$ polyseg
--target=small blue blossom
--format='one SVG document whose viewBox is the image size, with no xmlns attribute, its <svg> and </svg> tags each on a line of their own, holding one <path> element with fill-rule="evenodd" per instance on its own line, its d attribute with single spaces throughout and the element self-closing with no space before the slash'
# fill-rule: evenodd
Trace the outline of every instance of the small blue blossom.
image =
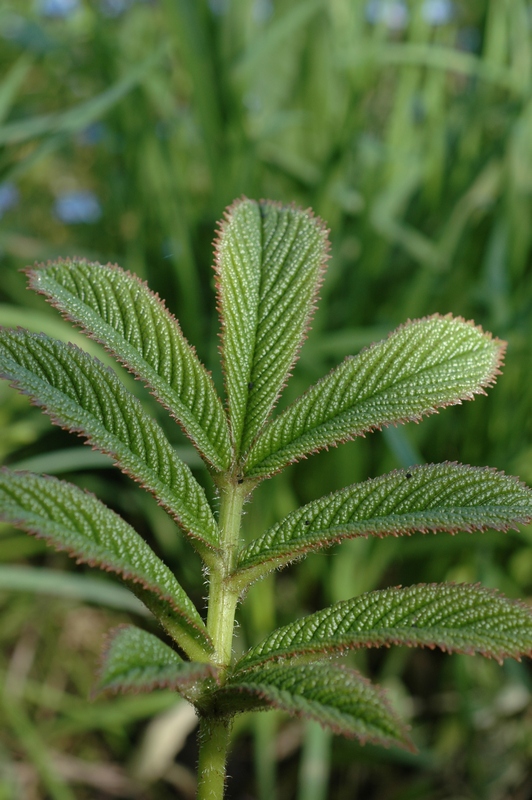
<svg viewBox="0 0 532 800">
<path fill-rule="evenodd" d="M 272 15 L 274 10 L 272 0 L 255 0 L 252 10 L 252 13 L 254 21 L 260 24 L 268 20 Z"/>
<path fill-rule="evenodd" d="M 96 195 L 92 192 L 88 190 L 63 192 L 55 201 L 54 210 L 56 217 L 66 224 L 77 224 L 81 223 L 88 224 L 97 222 L 100 218 L 102 214 L 101 205 Z"/>
<path fill-rule="evenodd" d="M 39 0 L 37 9 L 40 14 L 47 17 L 58 18 L 65 18 L 71 15 L 79 8 L 80 4 L 79 0 Z"/>
<path fill-rule="evenodd" d="M 392 31 L 399 31 L 405 29 L 409 21 L 409 11 L 403 0 L 369 0 L 366 6 L 366 19 L 372 24 L 383 24 Z"/>
<path fill-rule="evenodd" d="M 88 126 L 78 133 L 77 137 L 79 144 L 90 146 L 95 145 L 102 141 L 106 133 L 106 127 L 103 122 L 97 121 L 88 125 Z"/>
<path fill-rule="evenodd" d="M 424 19 L 428 24 L 434 27 L 447 24 L 451 21 L 454 15 L 454 6 L 452 0 L 424 0 L 421 11 Z"/>
<path fill-rule="evenodd" d="M 17 187 L 12 183 L 7 182 L 0 185 L 0 219 L 4 214 L 4 213 L 16 205 L 19 200 L 19 193 Z"/>
<path fill-rule="evenodd" d="M 228 8 L 228 0 L 209 0 L 209 3 L 208 3 L 212 13 L 217 16 L 223 16 L 227 12 Z"/>
</svg>

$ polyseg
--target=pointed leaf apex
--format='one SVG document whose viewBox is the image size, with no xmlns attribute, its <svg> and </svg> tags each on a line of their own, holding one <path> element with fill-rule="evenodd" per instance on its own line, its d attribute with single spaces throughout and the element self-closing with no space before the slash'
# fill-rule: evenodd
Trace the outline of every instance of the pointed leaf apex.
<svg viewBox="0 0 532 800">
<path fill-rule="evenodd" d="M 311 211 L 270 201 L 257 201 L 241 198 L 228 207 L 220 223 L 214 245 L 219 310 L 221 318 L 222 357 L 227 393 L 235 458 L 239 460 L 251 446 L 275 405 L 296 361 L 311 320 L 328 257 L 329 246 L 326 227 Z"/>
</svg>

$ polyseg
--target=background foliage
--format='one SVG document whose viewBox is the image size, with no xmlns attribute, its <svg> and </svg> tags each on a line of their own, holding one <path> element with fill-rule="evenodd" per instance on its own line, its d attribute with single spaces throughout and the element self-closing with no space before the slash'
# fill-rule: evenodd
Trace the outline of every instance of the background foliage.
<svg viewBox="0 0 532 800">
<path fill-rule="evenodd" d="M 447 459 L 498 467 L 532 482 L 532 282 L 530 278 L 532 189 L 532 12 L 525 0 L 209 0 L 5 0 L 0 10 L 0 321 L 82 342 L 27 286 L 19 267 L 69 254 L 116 262 L 142 276 L 163 296 L 219 383 L 211 246 L 215 223 L 228 203 L 242 194 L 311 206 L 331 227 L 332 255 L 317 317 L 283 402 L 301 392 L 341 358 L 384 335 L 403 321 L 435 312 L 461 314 L 510 342 L 504 372 L 489 396 L 400 429 L 391 429 L 314 457 L 261 486 L 246 518 L 247 531 L 260 532 L 290 510 L 328 491 L 399 466 Z M 78 568 L 37 541 L 4 526 L 0 530 L 0 719 L 0 798 L 67 800 L 100 797 L 193 797 L 194 718 L 167 693 L 86 703 L 105 630 L 142 612 L 111 582 Z M 392 701 L 411 721 L 420 757 L 331 739 L 319 728 L 287 721 L 274 713 L 238 720 L 228 797 L 409 800 L 528 798 L 532 792 L 532 719 L 528 710 L 532 683 L 528 665 L 508 661 L 502 666 L 469 658 L 396 649 L 352 658 L 359 667 L 389 689 Z M 479 581 L 525 599 L 532 592 L 532 532 L 519 533 L 346 542 L 338 559 L 331 550 L 252 588 L 242 618 L 239 647 L 259 641 L 274 625 L 380 585 L 447 580 Z M 62 476 L 94 491 L 146 536 L 201 607 L 204 588 L 197 560 L 166 515 L 102 458 L 58 430 L 4 384 L 0 387 L 1 461 Z M 192 467 L 199 461 L 174 427 L 167 432 Z M 129 376 L 122 376 L 163 423 L 165 418 Z"/>
</svg>

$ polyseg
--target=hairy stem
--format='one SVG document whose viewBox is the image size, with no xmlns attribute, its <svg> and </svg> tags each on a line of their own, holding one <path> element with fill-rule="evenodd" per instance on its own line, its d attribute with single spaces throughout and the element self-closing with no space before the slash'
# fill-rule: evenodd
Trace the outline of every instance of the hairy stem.
<svg viewBox="0 0 532 800">
<path fill-rule="evenodd" d="M 215 648 L 214 659 L 219 667 L 228 669 L 232 660 L 232 646 L 235 612 L 239 594 L 238 590 L 231 586 L 229 580 L 234 570 L 238 548 L 243 504 L 249 488 L 238 482 L 228 480 L 220 487 L 221 501 L 219 520 L 220 540 L 222 555 L 218 563 L 211 568 L 207 628 Z M 227 755 L 230 739 L 230 718 L 205 715 L 201 718 L 199 735 L 198 800 L 223 800 Z"/>
<path fill-rule="evenodd" d="M 197 800 L 222 800 L 224 794 L 226 767 L 226 760 L 230 737 L 230 727 L 231 723 L 228 718 L 219 718 L 203 717 L 200 722 L 199 741 L 200 746 L 198 768 L 198 785 Z"/>
<path fill-rule="evenodd" d="M 211 569 L 207 628 L 215 647 L 215 660 L 220 667 L 228 667 L 231 662 L 235 611 L 238 598 L 238 590 L 231 586 L 229 580 L 234 570 L 238 547 L 243 503 L 249 490 L 242 484 L 227 481 L 221 488 L 221 502 L 219 522 L 222 556 L 219 562 Z"/>
</svg>

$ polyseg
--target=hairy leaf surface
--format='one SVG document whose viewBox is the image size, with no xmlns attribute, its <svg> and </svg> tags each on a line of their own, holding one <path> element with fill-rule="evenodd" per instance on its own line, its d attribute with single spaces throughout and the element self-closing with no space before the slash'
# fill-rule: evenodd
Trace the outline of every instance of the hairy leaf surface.
<svg viewBox="0 0 532 800">
<path fill-rule="evenodd" d="M 239 556 L 236 580 L 249 582 L 310 552 L 327 547 L 344 539 L 370 536 L 407 535 L 414 532 L 448 532 L 484 530 L 491 528 L 503 530 L 532 520 L 532 490 L 513 477 L 489 469 L 451 463 L 423 465 L 401 470 L 351 486 L 314 501 L 294 511 L 244 548 Z"/>
<path fill-rule="evenodd" d="M 437 315 L 408 323 L 391 333 L 388 338 L 347 359 L 312 387 L 281 414 L 268 424 L 252 447 L 246 461 L 245 474 L 253 478 L 265 477 L 308 454 L 386 425 L 419 420 L 423 415 L 434 412 L 439 408 L 469 399 L 495 381 L 505 345 L 462 319 Z"/>
<path fill-rule="evenodd" d="M 217 546 L 217 526 L 204 493 L 187 466 L 180 460 L 158 424 L 146 413 L 137 399 L 128 392 L 112 370 L 76 347 L 47 337 L 22 330 L 1 329 L 0 334 L 0 375 L 12 380 L 14 386 L 32 398 L 36 405 L 43 406 L 54 422 L 86 437 L 91 445 L 115 458 L 119 466 L 154 494 L 165 508 L 198 543 L 213 549 Z"/>
<path fill-rule="evenodd" d="M 82 327 L 87 334 L 104 345 L 141 380 L 151 388 L 153 394 L 177 419 L 208 462 L 218 470 L 227 469 L 231 456 L 228 426 L 224 411 L 209 374 L 183 335 L 177 321 L 165 307 L 163 301 L 138 278 L 114 265 L 102 265 L 84 260 L 62 260 L 28 270 L 31 287 L 41 293 L 69 319 Z"/>
<path fill-rule="evenodd" d="M 510 600 L 497 592 L 476 585 L 434 584 L 421 584 L 405 588 L 393 588 L 366 593 L 350 600 L 337 603 L 330 607 L 296 621 L 275 631 L 241 658 L 236 667 L 237 672 L 261 665 L 270 660 L 304 657 L 313 654 L 336 653 L 355 648 L 397 645 L 438 647 L 447 652 L 478 653 L 500 660 L 506 657 L 518 658 L 532 654 L 532 609 L 517 601 Z"/>
<path fill-rule="evenodd" d="M 118 574 L 126 583 L 160 619 L 187 653 L 196 659 L 213 649 L 204 624 L 197 610 L 172 573 L 130 525 L 91 494 L 69 483 L 54 478 L 0 468 L 0 518 L 45 540 L 57 549 L 66 551 L 78 561 Z"/>
<path fill-rule="evenodd" d="M 182 692 L 192 687 L 197 683 L 215 676 L 216 670 L 211 664 L 198 662 L 186 662 L 172 649 L 155 636 L 132 625 L 122 625 L 109 632 L 104 650 L 97 688 L 99 692 L 108 691 L 133 692 L 150 691 L 156 688 L 170 688 Z"/>
<path fill-rule="evenodd" d="M 328 247 L 326 229 L 312 213 L 266 201 L 257 202 L 243 198 L 229 208 L 221 224 L 216 247 L 216 266 L 222 327 L 222 349 L 232 433 L 237 458 L 249 448 L 273 407 L 296 359 L 312 314 L 319 285 L 321 281 Z"/>
<path fill-rule="evenodd" d="M 314 664 L 305 665 L 286 665 L 254 670 L 233 676 L 224 687 L 216 692 L 214 699 L 217 710 L 222 712 L 229 711 L 275 708 L 283 710 L 291 715 L 315 720 L 335 733 L 357 738 L 363 742 L 369 741 L 386 745 L 394 744 L 410 750 L 414 749 L 403 724 L 388 705 L 382 691 L 373 685 L 356 671 L 328 664 Z"/>
</svg>

